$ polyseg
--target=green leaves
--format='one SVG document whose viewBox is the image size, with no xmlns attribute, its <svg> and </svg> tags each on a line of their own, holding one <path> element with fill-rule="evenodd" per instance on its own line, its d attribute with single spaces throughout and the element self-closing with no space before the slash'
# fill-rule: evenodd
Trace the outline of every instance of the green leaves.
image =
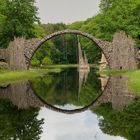
<svg viewBox="0 0 140 140">
<path fill-rule="evenodd" d="M 100 125 L 101 130 L 105 133 L 110 135 L 121 136 L 129 140 L 139 140 L 140 136 L 139 134 L 140 130 L 140 109 L 139 111 L 140 105 L 140 100 L 139 96 L 136 100 L 135 98 L 134 101 L 129 105 L 125 107 L 123 111 L 119 112 L 112 109 L 112 107 L 111 103 L 102 104 L 101 106 L 95 108 L 93 111 L 94 112 L 100 116 L 104 117 L 102 118 L 104 119 L 100 119 L 99 125 Z"/>
<path fill-rule="evenodd" d="M 1 122 L 0 131 L 0 139 L 3 140 L 17 139 L 24 140 L 36 140 L 40 139 L 40 134 L 42 133 L 42 129 L 43 119 L 38 120 L 37 118 L 39 110 L 38 108 L 20 109 L 12 104 L 9 100 L 2 100 L 1 98 L 0 103 L 0 124 Z"/>
<path fill-rule="evenodd" d="M 5 46 L 3 47 L 7 47 L 7 46 L 9 42 L 10 41 L 14 39 L 14 37 L 24 37 L 28 38 L 35 37 L 36 33 L 35 35 L 34 29 L 35 31 L 34 23 L 39 21 L 39 18 L 35 15 L 37 15 L 37 9 L 34 5 L 34 0 L 11 0 L 13 1 L 5 0 L 1 0 L 0 4 L 1 3 L 2 4 L 0 7 L 0 38 L 4 38 L 1 40 L 0 41 L 0 47 Z"/>
</svg>

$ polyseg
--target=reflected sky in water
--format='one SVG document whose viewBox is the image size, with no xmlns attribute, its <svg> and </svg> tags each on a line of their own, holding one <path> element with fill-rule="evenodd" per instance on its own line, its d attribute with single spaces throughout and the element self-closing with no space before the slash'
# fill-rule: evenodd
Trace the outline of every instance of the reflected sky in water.
<svg viewBox="0 0 140 140">
<path fill-rule="evenodd" d="M 43 132 L 41 136 L 41 140 L 79 140 L 77 139 L 82 140 L 126 140 L 123 138 L 118 136 L 118 137 L 109 136 L 109 135 L 103 133 L 100 129 L 98 123 L 99 123 L 99 119 L 98 116 L 90 111 L 89 110 L 81 113 L 75 114 L 70 115 L 64 114 L 57 112 L 52 111 L 44 107 L 42 107 L 39 113 L 38 119 L 39 119 L 43 118 L 45 123 L 42 125 L 43 129 Z M 72 106 L 71 108 L 73 108 Z"/>
<path fill-rule="evenodd" d="M 90 72 L 86 82 L 84 84 L 83 80 L 79 80 L 81 76 L 76 70 L 72 69 L 73 70 L 64 71 L 59 74 L 52 74 L 39 77 L 33 80 L 31 85 L 31 81 L 25 81 L 20 83 L 12 84 L 5 88 L 0 88 L 0 98 L 1 100 L 0 105 L 1 123 L 0 136 L 0 140 L 5 138 L 6 140 L 11 139 L 16 139 L 35 140 L 35 137 L 37 140 L 127 140 L 119 136 L 121 136 L 133 140 L 140 140 L 140 125 L 140 110 L 139 112 L 140 104 L 140 98 L 134 96 L 128 89 L 127 85 L 128 77 L 124 75 L 118 75 L 110 76 L 109 79 L 105 76 L 95 75 L 94 70 Z M 82 113 L 80 109 L 88 105 L 95 100 L 99 95 L 99 97 L 91 108 L 91 111 L 89 110 L 83 112 Z M 68 110 L 74 110 L 73 114 L 62 114 L 65 113 L 69 113 Z M 80 110 L 80 114 L 76 111 L 73 109 L 78 109 Z M 54 105 L 58 108 L 53 109 Z M 104 90 L 100 96 L 101 90 Z M 96 112 L 99 116 L 95 115 Z M 42 137 L 39 139 L 39 135 Z M 77 76 L 77 79 L 74 78 Z M 80 85 L 82 85 L 80 89 Z M 44 121 L 40 119 L 44 119 Z M 52 106 L 48 105 L 51 104 Z"/>
</svg>

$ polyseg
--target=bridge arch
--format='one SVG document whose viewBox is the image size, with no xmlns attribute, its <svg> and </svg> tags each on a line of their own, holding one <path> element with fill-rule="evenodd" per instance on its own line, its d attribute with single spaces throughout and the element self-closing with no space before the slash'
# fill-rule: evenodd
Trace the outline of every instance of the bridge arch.
<svg viewBox="0 0 140 140">
<path fill-rule="evenodd" d="M 40 46 L 49 40 L 60 35 L 69 34 L 81 35 L 82 36 L 87 38 L 97 45 L 102 51 L 106 58 L 110 68 L 110 55 L 108 51 L 110 47 L 111 49 L 112 45 L 111 47 L 112 44 L 111 43 L 107 41 L 103 41 L 100 39 L 98 39 L 91 35 L 85 32 L 83 32 L 78 30 L 74 30 L 66 29 L 68 30 L 64 30 L 53 33 L 47 36 L 46 37 L 39 41 L 30 48 L 29 48 L 30 50 L 27 49 L 28 53 L 25 51 L 25 56 L 27 59 L 27 64 L 29 69 L 30 62 L 33 56 Z"/>
<path fill-rule="evenodd" d="M 24 38 L 16 38 L 11 42 L 10 42 L 8 47 L 5 49 L 0 49 L 0 59 L 6 60 L 8 64 L 9 69 L 14 70 L 27 70 L 29 67 L 30 62 L 32 57 L 36 51 L 43 43 L 56 36 L 64 34 L 78 34 L 86 37 L 95 43 L 99 47 L 100 47 L 106 58 L 109 66 L 109 68 L 114 69 L 120 70 L 121 69 L 137 69 L 138 60 L 138 56 L 137 54 L 138 50 L 135 47 L 135 41 L 129 36 L 128 36 L 123 32 L 119 32 L 114 34 L 113 40 L 112 42 L 104 41 L 100 39 L 98 39 L 91 35 L 87 33 L 76 30 L 66 30 L 62 31 L 59 31 L 50 35 L 47 36 L 43 39 L 34 38 L 27 40 Z"/>
</svg>

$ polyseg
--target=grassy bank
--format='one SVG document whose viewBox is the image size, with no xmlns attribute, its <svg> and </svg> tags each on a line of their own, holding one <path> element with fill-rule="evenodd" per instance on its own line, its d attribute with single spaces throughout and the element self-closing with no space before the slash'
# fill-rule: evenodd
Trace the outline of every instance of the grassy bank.
<svg viewBox="0 0 140 140">
<path fill-rule="evenodd" d="M 124 74 L 129 75 L 133 74 L 136 70 L 101 70 L 103 71 L 99 71 L 96 73 L 102 74 L 111 75 L 115 75 Z"/>
<path fill-rule="evenodd" d="M 49 73 L 53 72 L 57 73 L 61 71 L 61 69 L 57 69 L 59 68 L 55 69 L 33 69 L 25 71 L 12 71 L 4 70 L 0 70 L 0 84 L 13 83 L 25 80 L 30 80 L 38 76 Z"/>
<path fill-rule="evenodd" d="M 140 95 L 140 70 L 105 70 L 97 72 L 100 74 L 113 75 L 127 75 L 129 77 L 128 80 L 128 89 L 132 92 L 137 95 Z"/>
<path fill-rule="evenodd" d="M 49 65 L 45 67 L 37 68 L 39 67 L 35 68 L 31 68 L 30 70 L 24 71 L 12 71 L 8 70 L 0 69 L 0 84 L 11 83 L 19 82 L 19 81 L 32 79 L 43 74 L 49 73 L 52 72 L 59 72 L 63 69 L 68 68 L 75 68 L 79 66 L 76 64 L 69 64 L 67 65 Z M 91 67 L 94 67 L 94 65 L 91 65 Z"/>
<path fill-rule="evenodd" d="M 55 68 L 75 68 L 79 66 L 76 64 L 61 64 L 59 65 L 52 65 L 42 66 L 42 68 L 48 68 L 46 69 Z"/>
<path fill-rule="evenodd" d="M 140 95 L 140 70 L 136 70 L 138 71 L 134 71 L 130 76 L 129 74 L 130 79 L 129 77 L 128 85 L 129 89 L 137 95 Z"/>
<path fill-rule="evenodd" d="M 79 66 L 78 64 L 61 64 L 57 65 L 53 64 L 55 65 L 51 65 L 43 66 L 39 67 L 40 68 L 44 68 L 42 69 L 46 68 L 45 69 L 58 68 L 62 68 L 60 69 L 67 68 L 75 68 Z M 94 68 L 98 68 L 98 65 L 94 64 L 89 64 L 90 67 Z M 31 67 L 34 68 L 38 68 L 38 67 Z"/>
</svg>

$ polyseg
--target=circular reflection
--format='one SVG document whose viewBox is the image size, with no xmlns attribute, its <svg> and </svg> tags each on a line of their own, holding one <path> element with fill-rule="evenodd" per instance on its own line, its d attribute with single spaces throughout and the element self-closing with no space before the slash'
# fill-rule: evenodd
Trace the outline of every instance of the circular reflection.
<svg viewBox="0 0 140 140">
<path fill-rule="evenodd" d="M 57 74 L 53 74 L 45 75 L 36 79 L 32 81 L 32 88 L 34 92 L 38 97 L 48 108 L 65 113 L 74 113 L 83 111 L 87 109 L 100 97 L 102 93 L 102 80 L 99 78 L 100 76 L 96 74 L 94 69 L 92 69 L 88 72 L 82 73 L 75 68 L 66 68 L 68 69 L 64 69 L 61 73 Z M 104 82 L 103 86 L 105 86 Z"/>
</svg>

